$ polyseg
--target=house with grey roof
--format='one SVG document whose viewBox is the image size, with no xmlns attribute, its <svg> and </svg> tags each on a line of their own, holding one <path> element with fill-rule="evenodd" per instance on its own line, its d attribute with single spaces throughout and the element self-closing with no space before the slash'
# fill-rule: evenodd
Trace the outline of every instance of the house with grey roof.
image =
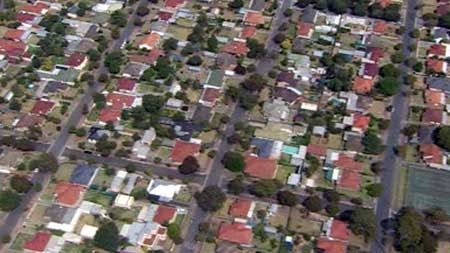
<svg viewBox="0 0 450 253">
<path fill-rule="evenodd" d="M 211 70 L 209 73 L 205 83 L 204 84 L 205 87 L 210 86 L 217 88 L 222 88 L 225 74 L 226 73 L 222 70 Z"/>
<path fill-rule="evenodd" d="M 289 108 L 283 100 L 279 99 L 276 99 L 272 101 L 266 101 L 263 106 L 263 112 L 265 117 L 270 121 L 275 122 L 279 122 L 288 120 L 290 115 L 290 110 Z"/>
</svg>

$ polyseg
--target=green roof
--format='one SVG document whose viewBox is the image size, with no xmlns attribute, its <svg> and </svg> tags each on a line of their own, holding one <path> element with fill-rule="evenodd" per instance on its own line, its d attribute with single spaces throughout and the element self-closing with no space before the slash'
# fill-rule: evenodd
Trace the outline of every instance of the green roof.
<svg viewBox="0 0 450 253">
<path fill-rule="evenodd" d="M 206 85 L 208 85 L 218 87 L 222 87 L 223 83 L 224 76 L 224 72 L 221 70 L 211 70 L 207 78 Z"/>
</svg>

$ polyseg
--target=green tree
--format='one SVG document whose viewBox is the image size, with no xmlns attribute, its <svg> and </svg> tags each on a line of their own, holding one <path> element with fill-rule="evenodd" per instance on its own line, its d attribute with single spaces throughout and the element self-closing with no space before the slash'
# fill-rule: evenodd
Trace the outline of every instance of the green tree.
<svg viewBox="0 0 450 253">
<path fill-rule="evenodd" d="M 169 223 L 167 227 L 167 234 L 170 239 L 176 244 L 181 244 L 183 241 L 181 237 L 181 230 L 178 224 L 176 223 Z"/>
<path fill-rule="evenodd" d="M 239 9 L 243 7 L 244 5 L 244 4 L 243 0 L 234 0 L 230 2 L 229 2 L 228 6 L 233 9 Z"/>
<path fill-rule="evenodd" d="M 147 6 L 143 5 L 141 5 L 137 7 L 137 12 L 136 10 L 137 15 L 141 16 L 142 17 L 147 15 L 148 13 L 149 15 L 150 10 Z"/>
<path fill-rule="evenodd" d="M 308 196 L 310 197 L 306 198 L 303 204 L 310 212 L 318 212 L 323 209 L 322 202 L 321 198 L 319 196 L 315 195 L 311 196 Z"/>
<path fill-rule="evenodd" d="M 274 179 L 261 179 L 263 180 L 255 181 L 250 187 L 250 192 L 254 195 L 260 197 L 267 197 L 271 196 L 281 188 L 281 184 L 278 180 Z"/>
<path fill-rule="evenodd" d="M 189 58 L 188 59 L 186 63 L 189 65 L 194 66 L 199 66 L 201 65 L 203 61 L 201 57 L 198 55 L 194 55 Z"/>
<path fill-rule="evenodd" d="M 115 252 L 119 246 L 120 241 L 119 236 L 119 232 L 117 227 L 114 222 L 110 221 L 101 225 L 97 231 L 94 237 L 94 244 L 95 246 L 108 251 Z"/>
<path fill-rule="evenodd" d="M 383 147 L 382 146 L 382 142 L 380 138 L 378 137 L 376 133 L 372 131 L 368 131 L 364 136 L 362 139 L 362 143 L 364 147 L 364 152 L 368 154 L 371 154 L 376 155 L 382 152 Z"/>
<path fill-rule="evenodd" d="M 111 13 L 110 17 L 109 22 L 111 25 L 115 25 L 121 27 L 125 27 L 127 23 L 127 19 L 126 15 L 122 12 L 118 10 Z"/>
<path fill-rule="evenodd" d="M 25 177 L 23 176 L 15 175 L 11 178 L 10 182 L 11 188 L 12 188 L 19 193 L 23 193 L 27 192 L 32 188 L 33 184 L 32 182 Z"/>
<path fill-rule="evenodd" d="M 214 185 L 212 186 L 208 186 L 204 188 L 202 192 L 196 194 L 195 197 L 197 201 L 197 203 L 202 210 L 209 212 L 214 212 L 220 209 L 223 205 L 226 199 L 226 195 L 223 192 L 220 187 Z"/>
<path fill-rule="evenodd" d="M 367 194 L 372 197 L 376 198 L 380 196 L 382 194 L 383 190 L 383 186 L 379 183 L 374 183 L 366 186 Z"/>
<path fill-rule="evenodd" d="M 339 193 L 335 190 L 333 190 L 329 189 L 325 191 L 323 195 L 326 200 L 333 203 L 337 203 L 339 202 L 341 197 Z"/>
<path fill-rule="evenodd" d="M 5 211 L 10 211 L 14 209 L 20 205 L 21 199 L 20 195 L 10 190 L 4 190 L 0 191 L 0 210 Z"/>
<path fill-rule="evenodd" d="M 194 156 L 188 156 L 183 160 L 182 164 L 178 167 L 178 171 L 182 174 L 186 175 L 194 173 L 200 168 L 200 166 L 197 160 Z"/>
<path fill-rule="evenodd" d="M 216 37 L 217 36 L 212 35 L 212 36 L 208 38 L 207 43 L 207 50 L 211 52 L 217 52 L 218 50 L 218 43 L 219 43 Z"/>
<path fill-rule="evenodd" d="M 108 54 L 107 55 L 105 59 L 104 63 L 110 73 L 114 74 L 118 74 L 120 72 L 121 66 L 122 65 L 125 63 L 125 57 L 123 53 L 119 51 L 115 51 Z"/>
<path fill-rule="evenodd" d="M 169 52 L 173 50 L 176 50 L 178 46 L 178 40 L 174 38 L 168 38 L 168 39 L 164 41 L 163 46 L 163 48 L 165 52 Z"/>
<path fill-rule="evenodd" d="M 58 162 L 55 156 L 49 153 L 42 153 L 36 158 L 31 160 L 28 165 L 29 169 L 33 169 L 31 170 L 37 169 L 41 172 L 55 172 L 58 168 Z"/>
<path fill-rule="evenodd" d="M 447 151 L 450 151 L 450 126 L 440 126 L 434 131 L 433 135 L 434 143 Z"/>
<path fill-rule="evenodd" d="M 377 225 L 377 221 L 374 213 L 372 209 L 365 208 L 361 207 L 356 207 L 352 212 L 349 223 L 349 227 L 351 231 L 357 235 L 360 235 L 364 237 L 366 241 L 372 239 L 375 235 Z"/>
<path fill-rule="evenodd" d="M 222 163 L 224 166 L 226 168 L 231 171 L 235 172 L 239 172 L 243 170 L 245 166 L 245 163 L 244 158 L 240 153 L 231 151 L 229 151 L 225 153 L 223 159 L 222 158 Z"/>
<path fill-rule="evenodd" d="M 290 191 L 286 190 L 282 190 L 284 191 L 279 191 L 277 194 L 277 198 L 278 202 L 282 205 L 291 206 L 291 207 L 297 205 L 298 201 L 298 196 Z"/>
<path fill-rule="evenodd" d="M 233 180 L 230 180 L 227 186 L 228 190 L 231 194 L 238 195 L 243 192 L 245 191 L 245 185 L 243 181 L 243 177 L 241 175 L 237 175 Z"/>
<path fill-rule="evenodd" d="M 424 212 L 426 220 L 432 223 L 432 224 L 436 224 L 449 221 L 450 219 L 449 215 L 447 213 L 443 208 L 439 207 L 431 207 L 433 208 L 426 209 Z"/>
</svg>

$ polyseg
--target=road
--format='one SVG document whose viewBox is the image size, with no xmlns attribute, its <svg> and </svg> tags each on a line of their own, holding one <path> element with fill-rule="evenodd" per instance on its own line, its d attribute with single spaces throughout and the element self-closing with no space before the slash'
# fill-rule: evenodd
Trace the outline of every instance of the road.
<svg viewBox="0 0 450 253">
<path fill-rule="evenodd" d="M 224 154 L 229 150 L 231 150 L 231 145 L 228 144 L 226 139 L 234 133 L 234 124 L 239 121 L 245 120 L 245 112 L 238 104 L 231 116 L 221 140 L 218 146 L 216 155 L 212 163 L 210 172 L 206 179 L 204 186 L 220 185 L 220 183 L 224 168 L 221 162 Z M 288 18 L 283 15 L 284 10 L 291 7 L 291 0 L 283 0 L 282 5 L 277 10 L 276 16 L 271 28 L 271 33 L 266 44 L 266 47 L 268 54 L 259 60 L 256 70 L 257 74 L 266 75 L 273 67 L 274 61 L 270 56 L 279 49 L 278 45 L 273 41 L 273 38 L 276 34 L 280 25 L 288 19 Z M 199 224 L 203 222 L 207 217 L 207 213 L 202 210 L 193 202 L 192 213 L 190 223 L 185 236 L 184 241 L 179 250 L 180 253 L 191 253 L 196 252 L 198 246 L 195 240 L 195 237 Z"/>
<path fill-rule="evenodd" d="M 92 94 L 99 91 L 103 88 L 103 84 L 97 82 L 93 85 L 88 87 L 78 103 L 73 110 L 67 121 L 60 131 L 59 135 L 46 152 L 53 154 L 57 158 L 64 152 L 69 136 L 69 130 L 71 126 L 77 126 L 80 122 L 83 116 L 82 109 L 84 105 L 90 105 L 92 102 Z M 36 192 L 32 190 L 22 196 L 22 202 L 17 208 L 10 212 L 4 222 L 0 226 L 0 238 L 5 235 L 12 235 L 17 225 L 22 223 L 23 221 L 24 212 L 28 210 L 36 199 L 40 196 L 40 192 Z M 126 41 L 131 35 L 135 27 L 132 21 L 137 17 L 136 12 L 137 8 L 135 8 L 131 16 L 129 17 L 127 25 L 122 30 L 121 35 L 118 39 L 114 41 L 112 45 L 109 49 L 109 51 L 114 51 L 119 50 L 124 41 Z M 43 186 L 47 185 L 52 175 L 45 173 L 35 173 L 32 179 L 33 182 L 40 182 Z M 101 66 L 94 75 L 96 81 L 98 76 L 104 73 L 109 73 L 102 63 Z M 139 6 L 142 4 L 147 4 L 148 0 L 141 0 L 133 6 Z M 0 248 L 3 244 L 0 239 Z"/>
<path fill-rule="evenodd" d="M 400 137 L 402 126 L 402 122 L 406 120 L 408 108 L 407 97 L 402 94 L 409 89 L 404 84 L 400 91 L 394 96 L 392 104 L 393 108 L 390 124 L 387 135 L 386 148 L 383 161 L 383 171 L 381 175 L 381 183 L 384 189 L 383 193 L 378 199 L 376 209 L 376 216 L 378 224 L 375 243 L 372 243 L 371 253 L 379 253 L 386 252 L 385 245 L 383 245 L 383 229 L 381 225 L 382 221 L 390 217 L 392 194 L 395 194 L 395 185 L 398 181 L 396 180 L 398 173 L 398 161 L 393 149 L 398 145 L 398 141 Z M 404 22 L 405 31 L 403 37 L 403 47 L 401 48 L 406 59 L 412 53 L 409 46 L 415 39 L 410 37 L 410 32 L 414 29 L 416 20 L 417 12 L 416 8 L 417 0 L 408 0 L 406 4 L 405 23 Z M 404 74 L 400 78 L 404 77 L 407 73 L 411 71 L 404 63 L 401 67 Z"/>
</svg>

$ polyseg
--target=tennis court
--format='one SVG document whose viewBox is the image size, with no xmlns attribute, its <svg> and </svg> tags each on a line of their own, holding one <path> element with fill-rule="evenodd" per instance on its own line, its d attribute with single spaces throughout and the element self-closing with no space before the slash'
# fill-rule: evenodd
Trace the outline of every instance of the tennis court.
<svg viewBox="0 0 450 253">
<path fill-rule="evenodd" d="M 406 198 L 406 205 L 414 207 L 423 210 L 432 207 L 441 207 L 447 211 L 450 215 L 450 172 L 446 171 L 423 167 L 413 166 L 409 166 L 408 179 Z"/>
</svg>

